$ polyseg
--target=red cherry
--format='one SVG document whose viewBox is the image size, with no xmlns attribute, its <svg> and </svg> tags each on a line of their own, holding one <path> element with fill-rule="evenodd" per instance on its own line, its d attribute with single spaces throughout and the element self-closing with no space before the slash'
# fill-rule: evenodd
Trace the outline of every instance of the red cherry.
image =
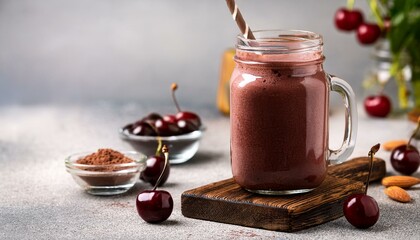
<svg viewBox="0 0 420 240">
<path fill-rule="evenodd" d="M 357 28 L 363 21 L 363 14 L 358 10 L 350 10 L 343 8 L 341 8 L 336 11 L 335 16 L 335 24 L 338 29 L 345 31 L 351 31 L 357 29 Z"/>
<path fill-rule="evenodd" d="M 162 119 L 161 115 L 157 113 L 151 112 L 153 113 L 151 113 L 145 117 L 140 120 L 140 121 L 144 121 L 155 122 L 157 120 Z"/>
<path fill-rule="evenodd" d="M 159 114 L 155 113 L 150 113 L 150 114 L 137 121 L 133 123 L 127 124 L 127 125 L 123 127 L 123 132 L 133 134 L 139 136 L 156 136 L 157 134 L 154 128 L 155 121 L 162 118 Z"/>
<path fill-rule="evenodd" d="M 184 126 L 191 124 L 195 125 L 195 127 L 191 127 L 191 130 L 194 131 L 200 128 L 201 126 L 201 121 L 200 117 L 196 114 L 192 112 L 185 111 L 181 111 L 179 105 L 175 96 L 175 91 L 178 87 L 176 83 L 171 84 L 172 95 L 173 101 L 178 111 L 178 112 L 175 116 L 178 122 L 178 126 L 180 124 Z M 187 127 L 183 127 L 184 131 L 189 129 L 188 125 Z M 185 121 L 185 125 L 183 122 L 179 122 L 182 120 Z"/>
<path fill-rule="evenodd" d="M 387 96 L 383 95 L 380 95 L 376 96 L 370 96 L 366 98 L 364 102 L 364 106 L 366 111 L 370 116 L 377 117 L 385 117 L 390 113 L 391 109 L 391 102 Z"/>
<path fill-rule="evenodd" d="M 163 157 L 159 156 L 152 156 L 148 158 L 146 163 L 147 165 L 146 169 L 141 173 L 140 178 L 146 182 L 150 183 L 154 186 L 159 178 L 165 166 L 165 160 Z M 162 178 L 158 186 L 162 186 L 166 181 L 168 179 L 170 171 L 170 165 L 168 164 L 162 176 Z"/>
<path fill-rule="evenodd" d="M 155 131 L 149 123 L 143 121 L 139 121 L 134 124 L 133 124 L 131 129 L 131 133 L 138 136 L 156 136 L 156 132 Z"/>
<path fill-rule="evenodd" d="M 164 117 L 163 115 L 163 120 L 167 122 L 176 124 L 177 120 L 175 116 L 173 115 L 165 115 Z"/>
<path fill-rule="evenodd" d="M 372 147 L 368 154 L 370 159 L 369 164 L 369 170 L 367 178 L 365 184 L 364 193 L 355 194 L 351 195 L 344 201 L 343 206 L 343 212 L 345 217 L 349 223 L 358 228 L 368 228 L 374 225 L 377 221 L 379 217 L 379 208 L 377 203 L 375 199 L 367 195 L 369 184 L 373 166 L 373 161 L 375 153 L 379 150 L 381 144 L 377 144 Z"/>
<path fill-rule="evenodd" d="M 344 215 L 348 222 L 357 228 L 368 228 L 374 225 L 378 221 L 379 215 L 379 208 L 377 203 L 375 199 L 365 194 L 353 194 L 346 199 L 343 205 L 343 209 Z"/>
<path fill-rule="evenodd" d="M 182 119 L 177 121 L 177 125 L 179 128 L 182 134 L 189 133 L 194 131 L 199 130 L 199 128 L 189 120 L 184 120 Z"/>
<path fill-rule="evenodd" d="M 158 179 L 152 190 L 146 190 L 138 194 L 136 201 L 136 205 L 137 211 L 140 217 L 147 222 L 152 223 L 159 223 L 164 221 L 171 215 L 173 208 L 173 200 L 171 195 L 168 191 L 156 190 L 157 186 L 160 185 L 169 163 L 169 155 L 167 146 L 163 144 L 162 151 L 165 157 L 164 160 L 164 166 Z"/>
<path fill-rule="evenodd" d="M 173 200 L 169 192 L 161 190 L 146 190 L 137 195 L 136 201 L 136 205 L 137 211 L 141 218 L 147 222 L 152 223 L 159 223 L 164 221 L 169 218 L 172 212 L 173 208 Z"/>
<path fill-rule="evenodd" d="M 357 29 L 357 38 L 361 44 L 366 44 L 366 45 L 374 43 L 379 38 L 381 34 L 381 30 L 377 24 L 363 23 L 359 25 L 359 26 Z"/>
<path fill-rule="evenodd" d="M 179 122 L 179 120 L 183 120 L 188 121 L 194 125 L 198 128 L 201 126 L 201 120 L 198 115 L 192 112 L 182 111 L 183 112 L 179 112 L 176 114 L 176 118 Z"/>
<path fill-rule="evenodd" d="M 180 131 L 178 127 L 175 123 L 168 122 L 163 120 L 164 119 L 158 119 L 160 120 L 156 120 L 155 125 L 157 132 L 158 135 L 163 136 L 171 136 L 180 134 Z"/>
<path fill-rule="evenodd" d="M 391 163 L 394 169 L 399 172 L 406 175 L 410 175 L 417 171 L 419 167 L 420 163 L 420 158 L 419 151 L 414 146 L 410 145 L 409 147 L 406 145 L 402 145 L 400 146 L 395 148 L 391 153 Z"/>
</svg>

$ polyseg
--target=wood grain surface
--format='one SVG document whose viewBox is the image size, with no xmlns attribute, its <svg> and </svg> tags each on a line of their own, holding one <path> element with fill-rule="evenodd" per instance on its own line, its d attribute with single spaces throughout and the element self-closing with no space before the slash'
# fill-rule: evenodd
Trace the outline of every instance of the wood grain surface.
<svg viewBox="0 0 420 240">
<path fill-rule="evenodd" d="M 365 157 L 350 160 L 342 164 L 330 167 L 326 178 L 320 186 L 311 192 L 303 194 L 284 196 L 267 196 L 251 193 L 243 189 L 231 178 L 186 191 L 181 195 L 182 209 L 182 214 L 187 217 L 219 222 L 278 231 L 292 232 L 318 225 L 338 218 L 342 216 L 342 204 L 346 197 L 355 193 L 360 193 L 364 191 L 364 183 L 367 179 L 369 158 Z M 378 180 L 385 176 L 386 170 L 384 161 L 380 159 L 375 159 L 372 172 L 371 181 Z"/>
</svg>

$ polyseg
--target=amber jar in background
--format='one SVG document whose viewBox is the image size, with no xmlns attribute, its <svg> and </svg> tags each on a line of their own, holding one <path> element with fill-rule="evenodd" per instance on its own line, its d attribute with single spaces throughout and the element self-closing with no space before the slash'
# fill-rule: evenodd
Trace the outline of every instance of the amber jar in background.
<svg viewBox="0 0 420 240">
<path fill-rule="evenodd" d="M 223 52 L 223 54 L 221 63 L 221 67 L 219 83 L 217 95 L 217 106 L 220 112 L 221 111 L 224 115 L 229 115 L 230 111 L 230 81 L 231 75 L 235 66 L 234 57 L 235 53 L 235 49 L 234 48 L 230 48 Z"/>
</svg>

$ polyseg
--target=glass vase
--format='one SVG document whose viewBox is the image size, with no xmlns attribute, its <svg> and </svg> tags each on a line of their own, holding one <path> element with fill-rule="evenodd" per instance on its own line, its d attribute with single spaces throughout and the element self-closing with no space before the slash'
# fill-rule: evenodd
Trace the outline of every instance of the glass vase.
<svg viewBox="0 0 420 240">
<path fill-rule="evenodd" d="M 388 96 L 391 100 L 393 110 L 393 114 L 399 114 L 408 112 L 413 106 L 412 87 L 410 83 L 411 77 L 411 69 L 409 65 L 405 64 L 401 71 L 397 72 L 396 74 L 392 74 L 391 70 L 392 68 L 392 54 L 390 48 L 390 42 L 386 39 L 380 39 L 376 45 L 372 54 L 373 64 L 365 78 L 363 84 L 365 91 L 365 95 L 374 95 L 383 94 Z M 420 101 L 420 81 L 419 84 L 418 89 L 419 103 Z"/>
</svg>

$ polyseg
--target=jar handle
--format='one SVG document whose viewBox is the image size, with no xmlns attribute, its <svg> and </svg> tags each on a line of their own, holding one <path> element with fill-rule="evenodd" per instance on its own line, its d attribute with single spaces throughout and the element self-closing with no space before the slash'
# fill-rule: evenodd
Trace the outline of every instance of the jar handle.
<svg viewBox="0 0 420 240">
<path fill-rule="evenodd" d="M 355 95 L 350 85 L 345 81 L 332 75 L 326 74 L 330 84 L 330 90 L 337 92 L 342 96 L 345 107 L 345 129 L 343 142 L 340 148 L 336 150 L 329 150 L 329 164 L 332 165 L 339 164 L 347 160 L 354 150 L 357 132 L 357 108 L 355 99 Z"/>
</svg>

